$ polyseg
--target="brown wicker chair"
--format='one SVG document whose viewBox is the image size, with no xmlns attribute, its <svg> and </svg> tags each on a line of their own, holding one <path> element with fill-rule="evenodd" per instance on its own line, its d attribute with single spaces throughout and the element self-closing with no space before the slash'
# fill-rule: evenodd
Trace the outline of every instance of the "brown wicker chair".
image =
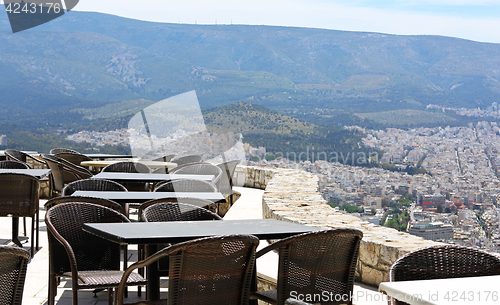
<svg viewBox="0 0 500 305">
<path fill-rule="evenodd" d="M 185 165 L 186 164 L 202 162 L 203 158 L 199 155 L 188 155 L 186 156 L 179 157 L 177 158 L 171 159 L 171 162 L 175 163 L 179 166 Z"/>
<path fill-rule="evenodd" d="M 71 202 L 79 202 L 90 203 L 107 207 L 116 211 L 122 214 L 126 214 L 125 213 L 123 206 L 113 200 L 102 198 L 86 196 L 62 196 L 60 197 L 52 198 L 45 203 L 44 208 L 46 212 L 53 207 L 59 204 Z"/>
<path fill-rule="evenodd" d="M 53 305 L 57 291 L 57 279 L 63 277 L 72 279 L 73 305 L 78 305 L 78 289 L 109 289 L 109 304 L 112 304 L 112 296 L 113 288 L 117 287 L 124 272 L 120 270 L 120 245 L 83 231 L 82 227 L 83 223 L 101 223 L 130 222 L 124 215 L 104 206 L 88 203 L 72 202 L 53 206 L 47 211 L 45 219 L 47 227 L 49 246 L 49 273 L 48 304 Z M 133 273 L 126 285 L 145 285 L 146 281 L 138 273 Z"/>
<path fill-rule="evenodd" d="M 223 220 L 220 216 L 202 207 L 180 202 L 173 202 L 168 199 L 159 199 L 146 202 L 139 209 L 139 218 L 141 221 L 150 222 L 179 221 L 208 220 Z"/>
<path fill-rule="evenodd" d="M 33 167 L 48 168 L 48 165 L 42 160 L 33 157 L 21 151 L 12 149 L 8 149 L 4 151 L 7 158 L 7 160 L 12 160 L 22 162 L 27 164 L 29 159 L 30 163 L 32 161 L 35 166 Z"/>
<path fill-rule="evenodd" d="M 217 192 L 216 186 L 212 183 L 208 181 L 191 179 L 177 179 L 165 182 L 158 185 L 153 191 L 156 192 Z"/>
<path fill-rule="evenodd" d="M 146 165 L 142 163 L 138 162 L 125 161 L 121 161 L 108 165 L 102 169 L 102 172 L 116 172 L 139 173 L 151 173 L 151 169 Z M 149 188 L 149 183 L 129 182 L 123 182 L 123 184 L 127 190 L 132 191 L 147 191 Z"/>
<path fill-rule="evenodd" d="M 500 258 L 490 253 L 477 249 L 454 245 L 444 245 L 428 247 L 413 251 L 401 257 L 392 264 L 388 274 L 388 282 L 403 281 L 453 278 L 482 276 L 495 275 L 500 275 Z M 408 304 L 390 297 L 387 304 Z"/>
<path fill-rule="evenodd" d="M 162 258 L 169 257 L 169 275 L 168 304 L 194 304 L 198 305 L 227 304 L 235 305 L 240 304 L 249 304 L 249 293 L 253 271 L 255 250 L 259 242 L 256 237 L 249 235 L 229 235 L 227 236 L 217 236 L 199 239 L 177 244 L 164 249 L 143 260 L 134 264 L 127 269 L 118 289 L 116 305 L 123 305 L 123 297 L 127 279 L 129 273 L 138 268 L 142 268 L 157 261 Z M 160 304 L 156 302 L 141 302 L 137 304 Z"/>
<path fill-rule="evenodd" d="M 56 196 L 61 193 L 65 185 L 71 182 L 92 177 L 92 173 L 86 169 L 82 167 L 73 164 L 65 160 L 55 156 L 47 154 L 42 154 L 41 157 L 47 164 L 51 170 L 50 181 L 51 194 L 51 198 Z"/>
<path fill-rule="evenodd" d="M 177 167 L 168 172 L 172 174 L 185 174 L 208 175 L 213 175 L 214 177 L 211 182 L 217 185 L 219 180 L 222 175 L 222 170 L 218 167 L 212 164 L 208 163 L 194 163 L 196 164 L 191 164 L 183 166 Z"/>
<path fill-rule="evenodd" d="M 13 235 L 17 230 L 17 217 L 32 217 L 31 230 L 31 256 L 34 256 L 35 250 L 38 250 L 39 246 L 39 180 L 35 177 L 27 174 L 15 173 L 0 173 L 0 216 L 13 216 Z M 35 239 L 35 233 L 36 235 L 36 249 L 34 243 Z"/>
<path fill-rule="evenodd" d="M 30 258 L 29 252 L 21 248 L 13 246 L 0 245 L 0 304 L 11 305 L 21 305 L 28 262 Z"/>
<path fill-rule="evenodd" d="M 61 153 L 54 154 L 54 155 L 67 161 L 75 165 L 80 166 L 82 165 L 80 163 L 84 161 L 91 161 L 92 159 L 82 154 L 78 153 L 61 152 Z"/>
<path fill-rule="evenodd" d="M 78 151 L 66 148 L 54 148 L 49 151 L 50 154 L 55 155 L 61 153 L 70 153 L 81 154 Z"/>
<path fill-rule="evenodd" d="M 217 165 L 222 171 L 222 175 L 217 184 L 217 188 L 225 197 L 227 202 L 232 206 L 233 202 L 232 190 L 233 184 L 232 180 L 236 167 L 241 161 L 239 160 L 234 160 L 232 161 L 224 162 Z"/>
<path fill-rule="evenodd" d="M 0 161 L 0 168 L 3 169 L 30 169 L 29 165 L 23 162 L 12 160 L 3 160 L 5 161 Z"/>
<path fill-rule="evenodd" d="M 326 291 L 330 295 L 344 297 L 346 301 L 341 304 L 353 304 L 350 296 L 353 290 L 355 270 L 359 253 L 360 241 L 363 235 L 361 231 L 354 229 L 332 229 L 301 234 L 286 238 L 274 243 L 259 251 L 256 255 L 256 259 L 272 250 L 279 249 L 279 263 L 277 283 L 277 290 L 253 292 L 252 296 L 272 304 L 284 304 L 291 296 L 292 291 L 302 294 L 321 294 Z M 321 302 L 321 304 L 340 304 L 333 298 L 331 302 Z"/>
</svg>

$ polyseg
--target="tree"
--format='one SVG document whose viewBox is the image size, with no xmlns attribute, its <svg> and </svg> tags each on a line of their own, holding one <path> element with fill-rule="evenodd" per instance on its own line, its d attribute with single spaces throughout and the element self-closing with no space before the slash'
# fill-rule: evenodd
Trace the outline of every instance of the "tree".
<svg viewBox="0 0 500 305">
<path fill-rule="evenodd" d="M 443 213 L 443 207 L 441 203 L 440 202 L 437 206 L 436 211 L 438 213 Z"/>
</svg>

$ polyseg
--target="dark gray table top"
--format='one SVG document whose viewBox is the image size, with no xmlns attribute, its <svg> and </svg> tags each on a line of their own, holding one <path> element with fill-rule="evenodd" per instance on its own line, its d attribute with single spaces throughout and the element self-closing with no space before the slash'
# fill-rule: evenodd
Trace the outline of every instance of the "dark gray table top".
<svg viewBox="0 0 500 305">
<path fill-rule="evenodd" d="M 104 154 L 95 153 L 91 154 L 83 154 L 86 156 L 93 159 L 107 159 L 114 158 L 112 159 L 125 158 L 134 158 L 134 156 L 132 155 L 127 155 L 109 154 Z"/>
<path fill-rule="evenodd" d="M 94 176 L 91 178 L 97 179 L 101 179 L 129 181 L 149 182 L 160 181 L 164 181 L 176 179 L 194 179 L 201 180 L 212 181 L 214 177 L 213 175 L 205 175 L 171 174 L 161 174 L 135 173 L 113 172 L 102 172 Z"/>
<path fill-rule="evenodd" d="M 0 169 L 0 173 L 21 173 L 30 175 L 34 176 L 39 179 L 41 179 L 47 176 L 51 173 L 51 170 L 49 169 Z"/>
<path fill-rule="evenodd" d="M 77 191 L 71 195 L 74 196 L 86 196 L 103 198 L 110 199 L 117 202 L 140 203 L 153 199 L 172 197 L 178 197 L 176 198 L 186 197 L 190 197 L 204 199 L 209 200 L 213 202 L 225 202 L 225 197 L 221 193 L 217 192 L 149 192 L 131 191 L 127 192 L 109 191 Z"/>
<path fill-rule="evenodd" d="M 249 234 L 254 235 L 260 239 L 279 239 L 302 233 L 321 230 L 320 228 L 282 221 L 271 219 L 248 219 L 246 220 L 196 221 L 162 222 L 144 222 L 122 223 L 90 223 L 82 225 L 84 230 L 114 242 L 122 244 L 147 244 L 170 243 L 177 243 L 204 237 L 220 235 L 239 234 Z"/>
</svg>

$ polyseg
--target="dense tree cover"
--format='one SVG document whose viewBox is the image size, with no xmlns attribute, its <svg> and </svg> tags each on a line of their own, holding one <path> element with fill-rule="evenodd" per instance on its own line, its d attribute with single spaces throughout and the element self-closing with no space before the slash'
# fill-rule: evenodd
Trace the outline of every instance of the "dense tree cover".
<svg viewBox="0 0 500 305">
<path fill-rule="evenodd" d="M 333 203 L 329 203 L 329 204 L 332 208 L 339 207 L 339 209 L 347 212 L 348 213 L 362 213 L 364 212 L 364 208 L 346 204 L 341 205 Z"/>
</svg>

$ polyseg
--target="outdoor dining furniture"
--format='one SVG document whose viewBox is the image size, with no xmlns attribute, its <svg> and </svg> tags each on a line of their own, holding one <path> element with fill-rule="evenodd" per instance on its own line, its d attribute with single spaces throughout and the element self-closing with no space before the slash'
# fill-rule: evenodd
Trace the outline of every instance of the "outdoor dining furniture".
<svg viewBox="0 0 500 305">
<path fill-rule="evenodd" d="M 114 191 L 76 191 L 71 195 L 78 196 L 86 196 L 106 198 L 120 203 L 128 203 L 132 206 L 137 206 L 149 200 L 165 198 L 176 198 L 193 197 L 195 198 L 209 201 L 210 203 L 225 202 L 225 198 L 221 193 L 217 192 L 155 192 L 130 191 L 126 192 Z"/>
<path fill-rule="evenodd" d="M 440 245 L 419 249 L 406 254 L 394 262 L 389 270 L 388 277 L 388 282 L 427 280 L 483 276 L 500 275 L 500 258 L 483 250 L 455 245 Z M 382 283 L 378 290 L 384 291 L 392 297 L 397 296 L 389 300 L 391 304 L 413 304 L 406 299 L 404 294 L 400 296 L 390 292 L 393 285 Z M 474 286 L 470 286 L 465 291 L 473 291 L 473 287 L 481 290 L 485 287 L 477 286 L 474 282 Z M 426 286 L 431 293 L 438 292 L 433 286 Z M 444 289 L 438 293 L 443 297 Z M 500 291 L 500 287 L 497 281 L 497 291 Z M 468 282 L 472 285 L 473 282 Z"/>
<path fill-rule="evenodd" d="M 101 172 L 110 172 L 131 173 L 137 173 L 150 174 L 152 170 L 148 166 L 140 162 L 128 161 L 122 161 L 113 163 L 103 168 Z M 132 191 L 147 191 L 149 188 L 149 182 L 145 181 L 124 181 L 119 183 L 123 184 L 127 190 Z"/>
<path fill-rule="evenodd" d="M 28 152 L 11 149 L 8 149 L 4 151 L 5 157 L 6 155 L 7 160 L 13 160 L 21 162 L 28 163 L 28 160 L 33 163 L 36 167 L 47 168 L 47 164 L 44 161 L 34 157 L 30 154 L 35 154 L 38 152 Z"/>
<path fill-rule="evenodd" d="M 122 223 L 85 223 L 82 228 L 86 231 L 118 244 L 145 244 L 147 257 L 157 252 L 157 244 L 173 243 L 173 244 L 200 238 L 220 235 L 235 234 L 248 234 L 253 235 L 261 239 L 279 239 L 302 233 L 321 230 L 319 228 L 271 219 L 249 219 L 245 220 L 200 221 L 148 222 Z M 147 288 L 148 300 L 157 300 L 159 297 L 159 279 L 158 275 L 157 264 L 151 264 L 147 266 Z"/>
<path fill-rule="evenodd" d="M 157 185 L 153 191 L 156 192 L 218 192 L 217 188 L 212 182 L 208 181 L 192 179 L 174 179 L 176 180 L 167 181 Z"/>
<path fill-rule="evenodd" d="M 0 303 L 7 305 L 21 305 L 26 275 L 27 266 L 30 259 L 30 253 L 24 249 L 15 246 L 1 245 L 0 246 Z"/>
<path fill-rule="evenodd" d="M 210 163 L 196 163 L 194 164 L 189 164 L 184 166 L 180 166 L 169 171 L 172 174 L 183 174 L 206 175 L 213 175 L 213 179 L 210 181 L 216 185 L 218 184 L 218 182 L 222 175 L 222 170 L 218 167 Z"/>
<path fill-rule="evenodd" d="M 122 214 L 125 214 L 125 211 L 122 205 L 112 200 L 98 197 L 80 196 L 62 196 L 50 199 L 43 205 L 46 212 L 56 205 L 71 202 L 79 202 L 90 203 L 107 207 L 116 211 Z"/>
<path fill-rule="evenodd" d="M 34 256 L 35 252 L 39 247 L 39 178 L 28 174 L 22 173 L 5 172 L 0 174 L 0 216 L 12 216 L 12 242 L 21 247 L 23 247 L 19 239 L 19 221 L 18 217 L 31 217 L 31 256 Z M 36 238 L 36 249 L 34 242 Z M 19 169 L 26 171 L 26 169 Z"/>
<path fill-rule="evenodd" d="M 226 197 L 229 204 L 231 207 L 233 204 L 233 190 L 232 192 L 233 183 L 232 181 L 236 167 L 241 161 L 239 160 L 234 160 L 216 164 L 222 170 L 222 177 L 218 180 L 217 185 L 218 190 Z"/>
<path fill-rule="evenodd" d="M 26 163 L 20 161 L 10 160 L 2 160 L 4 161 L 0 161 L 0 169 L 30 169 L 29 165 Z"/>
<path fill-rule="evenodd" d="M 69 162 L 78 166 L 80 166 L 82 161 L 91 161 L 91 158 L 88 157 L 75 151 L 76 152 L 64 152 L 54 153 L 55 156 L 63 159 Z"/>
<path fill-rule="evenodd" d="M 171 161 L 178 164 L 178 166 L 181 166 L 186 164 L 202 162 L 203 158 L 199 155 L 187 155 L 185 156 L 181 156 L 171 159 Z"/>
<path fill-rule="evenodd" d="M 251 296 L 272 304 L 284 305 L 286 300 L 291 297 L 293 292 L 297 294 L 314 296 L 315 295 L 330 296 L 330 299 L 321 299 L 321 304 L 352 304 L 352 299 L 355 271 L 359 252 L 360 242 L 363 235 L 361 231 L 356 229 L 333 229 L 314 232 L 309 232 L 289 237 L 276 242 L 257 252 L 256 259 L 273 250 L 278 250 L 279 256 L 277 284 L 277 290 L 263 291 L 257 291 L 255 286 Z"/>
<path fill-rule="evenodd" d="M 258 238 L 250 235 L 228 235 L 224 236 L 214 236 L 188 241 L 165 248 L 144 260 L 134 264 L 128 268 L 120 284 L 117 294 L 117 305 L 123 305 L 123 295 L 127 282 L 128 274 L 136 269 L 153 265 L 162 258 L 169 258 L 169 275 L 168 304 L 188 304 L 205 305 L 218 304 L 247 305 L 249 301 L 250 284 L 253 276 L 255 250 L 259 242 Z M 144 301 L 139 304 L 157 304 L 159 303 Z"/>
<path fill-rule="evenodd" d="M 167 181 L 175 179 L 192 179 L 212 181 L 214 177 L 213 175 L 207 175 L 185 174 L 169 174 L 135 173 L 113 172 L 102 172 L 91 177 L 94 179 L 106 179 L 115 181 L 123 184 L 123 182 L 130 182 L 134 181 L 141 182 L 146 182 L 155 183 L 163 181 Z"/>
<path fill-rule="evenodd" d="M 152 169 L 154 168 L 165 169 L 165 168 L 169 169 L 177 167 L 177 164 L 172 162 L 156 161 L 144 160 L 142 160 L 139 162 L 147 166 Z M 79 164 L 82 166 L 91 167 L 96 167 L 103 168 L 109 165 L 121 162 L 123 162 L 124 161 L 114 160 L 91 160 L 87 161 L 83 161 Z"/>
<path fill-rule="evenodd" d="M 35 177 L 40 180 L 46 177 L 51 173 L 51 169 L 0 169 L 0 173 L 12 173 L 27 174 Z"/>
<path fill-rule="evenodd" d="M 41 156 L 51 170 L 50 183 L 51 194 L 51 198 L 55 197 L 56 195 L 60 194 L 65 185 L 71 182 L 92 177 L 92 173 L 86 169 L 82 167 L 73 164 L 63 159 L 57 157 L 53 155 L 46 154 L 42 154 Z"/>
<path fill-rule="evenodd" d="M 120 271 L 120 249 L 121 245 L 88 233 L 82 230 L 82 224 L 87 223 L 129 223 L 130 221 L 125 215 L 104 206 L 89 203 L 75 202 L 54 205 L 46 213 L 45 221 L 47 228 L 49 247 L 49 270 L 48 305 L 54 305 L 57 292 L 57 279 L 63 277 L 71 279 L 73 305 L 78 305 L 78 289 L 109 289 L 109 304 L 112 305 L 113 288 L 118 287 L 124 271 Z M 137 273 L 132 273 L 126 285 L 145 285 L 145 280 Z"/>
</svg>

